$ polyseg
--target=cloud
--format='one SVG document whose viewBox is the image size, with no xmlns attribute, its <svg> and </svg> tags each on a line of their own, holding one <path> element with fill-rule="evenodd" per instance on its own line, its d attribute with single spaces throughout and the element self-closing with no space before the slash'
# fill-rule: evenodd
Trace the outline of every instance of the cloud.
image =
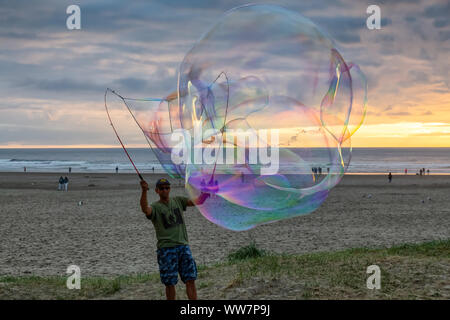
<svg viewBox="0 0 450 320">
<path fill-rule="evenodd" d="M 54 126 L 52 119 L 70 119 L 72 123 L 76 121 L 80 131 L 93 125 L 91 117 L 97 117 L 98 123 L 102 123 L 104 114 L 93 115 L 95 108 L 101 108 L 105 88 L 110 87 L 129 97 L 162 97 L 176 88 L 177 81 L 176 72 L 183 57 L 201 35 L 220 18 L 225 11 L 246 3 L 242 0 L 194 1 L 171 0 L 137 1 L 128 2 L 117 0 L 88 0 L 80 2 L 82 22 L 82 31 L 67 31 L 65 9 L 71 3 L 67 1 L 49 0 L 32 7 L 28 0 L 0 1 L 0 39 L 2 43 L 0 50 L 0 93 L 4 97 L 1 105 L 0 137 L 12 141 L 42 140 L 40 144 L 52 143 L 55 133 L 48 133 Z M 358 63 L 367 77 L 369 89 L 369 112 L 378 115 L 377 110 L 384 110 L 383 115 L 412 117 L 421 115 L 423 109 L 400 112 L 411 101 L 422 106 L 428 106 L 430 93 L 439 101 L 448 93 L 448 41 L 450 37 L 448 4 L 434 1 L 380 1 L 382 12 L 382 30 L 367 30 L 366 24 L 368 2 L 320 0 L 312 1 L 282 0 L 282 6 L 300 13 L 314 21 L 343 47 L 341 52 L 346 60 Z M 23 125 L 24 119 L 40 130 L 9 130 L 7 135 L 1 125 L 7 123 Z M 274 82 L 281 82 L 290 65 L 284 61 L 278 61 L 279 73 L 270 77 Z M 81 101 L 90 105 L 80 114 L 68 116 Z M 80 135 L 87 141 L 97 144 L 107 140 L 94 135 Z M 76 140 L 76 128 L 70 129 L 65 123 L 69 134 L 65 136 L 68 142 Z M 422 115 L 443 117 L 433 109 Z M 271 53 L 285 53 L 286 47 L 274 48 Z M 247 63 L 262 66 L 265 62 L 249 59 Z M 234 62 L 230 57 L 224 56 L 224 65 Z M 446 80 L 447 87 L 441 85 Z M 254 0 L 261 3 L 267 0 Z"/>
<path fill-rule="evenodd" d="M 450 2 L 446 1 L 446 3 L 438 3 L 427 7 L 424 12 L 424 16 L 428 18 L 432 18 L 434 27 L 439 29 L 444 28 L 450 25 Z M 450 39 L 450 30 L 439 31 L 439 39 L 442 41 L 446 41 Z"/>
<path fill-rule="evenodd" d="M 104 87 L 91 82 L 92 81 L 83 81 L 85 82 L 78 81 L 68 78 L 63 78 L 61 79 L 52 80 L 44 79 L 27 79 L 17 84 L 17 86 L 40 89 L 39 90 L 64 92 L 68 91 L 72 92 L 75 91 L 80 92 L 91 91 L 98 92 L 104 89 Z"/>
<path fill-rule="evenodd" d="M 390 112 L 386 114 L 390 116 L 396 116 L 394 117 L 401 116 L 408 116 L 412 114 L 409 112 Z"/>
<path fill-rule="evenodd" d="M 118 86 L 124 89 L 132 90 L 136 90 L 140 91 L 144 89 L 148 88 L 148 83 L 146 80 L 134 78 L 121 78 L 123 79 L 115 80 L 114 83 Z"/>
<path fill-rule="evenodd" d="M 18 144 L 33 145 L 33 144 L 40 145 L 51 141 L 53 145 L 82 144 L 86 141 L 91 141 L 94 137 L 97 143 L 112 144 L 113 140 L 109 138 L 101 128 L 92 127 L 81 130 L 75 126 L 63 128 L 55 128 L 51 126 L 45 128 L 23 126 L 9 127 L 7 128 L 0 126 L 0 130 L 2 131 L 2 135 L 0 135 L 0 143 L 5 144 L 13 142 Z"/>
<path fill-rule="evenodd" d="M 445 41 L 450 40 L 450 30 L 446 30 L 448 31 L 439 31 L 439 38 L 441 41 Z"/>
<path fill-rule="evenodd" d="M 36 39 L 40 36 L 38 34 L 34 32 L 14 31 L 8 31 L 4 29 L 1 31 L 0 32 L 0 38 L 20 39 L 28 40 L 32 39 Z"/>
<path fill-rule="evenodd" d="M 425 8 L 424 15 L 425 17 L 432 18 L 447 18 L 447 20 L 450 16 L 450 2 L 445 2 L 447 3 L 440 3 L 434 4 Z"/>
<path fill-rule="evenodd" d="M 450 20 L 447 16 L 447 19 L 443 18 L 445 19 L 437 19 L 433 22 L 433 26 L 437 28 L 442 28 L 450 25 Z"/>
<path fill-rule="evenodd" d="M 415 136 L 430 137 L 448 136 L 450 136 L 450 132 L 432 132 L 430 133 L 419 133 L 411 134 L 411 136 Z"/>
<path fill-rule="evenodd" d="M 366 16 L 352 17 L 338 17 L 320 16 L 312 17 L 311 20 L 318 24 L 334 38 L 338 41 L 345 43 L 357 43 L 361 41 L 359 31 L 366 28 Z"/>
<path fill-rule="evenodd" d="M 426 72 L 419 70 L 409 70 L 408 73 L 410 81 L 423 82 L 428 82 L 430 81 L 430 77 L 429 76 Z"/>
<path fill-rule="evenodd" d="M 415 22 L 417 19 L 416 17 L 412 16 L 408 16 L 404 18 L 406 22 L 411 23 L 411 22 Z"/>
<path fill-rule="evenodd" d="M 320 26 L 326 31 L 335 39 L 340 42 L 348 44 L 361 42 L 361 38 L 360 35 L 361 31 L 367 30 L 366 22 L 367 16 L 363 15 L 358 16 L 321 16 L 311 17 L 311 19 Z M 392 24 L 392 20 L 389 18 L 381 18 L 381 27 L 383 28 Z M 392 36 L 387 36 L 390 37 L 388 41 L 392 40 Z M 382 37 L 385 35 L 379 35 Z"/>
</svg>

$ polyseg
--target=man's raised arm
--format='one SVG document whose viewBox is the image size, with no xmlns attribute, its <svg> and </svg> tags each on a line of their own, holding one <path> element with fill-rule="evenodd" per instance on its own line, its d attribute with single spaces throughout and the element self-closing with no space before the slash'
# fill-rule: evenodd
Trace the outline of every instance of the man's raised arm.
<svg viewBox="0 0 450 320">
<path fill-rule="evenodd" d="M 148 206 L 147 193 L 147 192 L 149 189 L 147 182 L 146 183 L 143 179 L 140 183 L 142 190 L 142 192 L 140 202 L 142 212 L 145 213 L 146 217 L 151 220 L 152 208 Z"/>
</svg>

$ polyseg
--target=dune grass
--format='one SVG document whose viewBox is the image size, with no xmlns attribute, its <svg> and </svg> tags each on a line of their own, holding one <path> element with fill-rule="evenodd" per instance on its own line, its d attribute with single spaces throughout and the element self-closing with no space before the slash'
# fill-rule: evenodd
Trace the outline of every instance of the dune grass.
<svg viewBox="0 0 450 320">
<path fill-rule="evenodd" d="M 230 253 L 227 258 L 230 263 L 236 262 L 247 259 L 253 258 L 257 258 L 265 256 L 268 254 L 266 251 L 259 249 L 254 241 L 253 241 L 247 246 L 242 247 L 235 251 Z"/>
<path fill-rule="evenodd" d="M 198 296 L 202 299 L 385 299 L 450 299 L 450 239 L 417 244 L 406 244 L 389 248 L 373 249 L 361 248 L 332 252 L 323 252 L 299 255 L 276 254 L 260 250 L 254 242 L 229 254 L 227 261 L 211 266 L 199 266 L 199 276 L 197 280 Z M 164 299 L 164 287 L 160 282 L 158 273 L 146 274 L 123 275 L 115 277 L 82 277 L 80 290 L 70 290 L 66 288 L 66 277 L 58 276 L 47 277 L 31 276 L 0 276 L 0 299 Z M 381 290 L 370 290 L 366 288 L 367 267 L 374 264 L 381 268 Z M 183 286 L 177 285 L 177 297 L 183 300 L 185 296 Z"/>
</svg>

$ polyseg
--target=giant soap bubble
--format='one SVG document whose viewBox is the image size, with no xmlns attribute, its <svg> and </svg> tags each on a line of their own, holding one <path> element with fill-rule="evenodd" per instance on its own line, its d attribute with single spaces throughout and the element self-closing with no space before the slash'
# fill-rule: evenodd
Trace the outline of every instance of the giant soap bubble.
<svg viewBox="0 0 450 320">
<path fill-rule="evenodd" d="M 194 198 L 202 192 L 212 195 L 203 204 L 197 206 L 203 216 L 214 223 L 231 230 L 247 230 L 258 225 L 310 213 L 321 205 L 331 190 L 343 177 L 351 159 L 351 137 L 362 124 L 367 104 L 365 79 L 358 66 L 344 60 L 332 39 L 310 20 L 296 13 L 274 5 L 247 5 L 230 10 L 208 31 L 200 39 L 186 55 L 180 65 L 176 92 L 163 99 L 155 109 L 130 108 L 162 164 L 170 175 L 183 178 L 189 195 Z"/>
</svg>

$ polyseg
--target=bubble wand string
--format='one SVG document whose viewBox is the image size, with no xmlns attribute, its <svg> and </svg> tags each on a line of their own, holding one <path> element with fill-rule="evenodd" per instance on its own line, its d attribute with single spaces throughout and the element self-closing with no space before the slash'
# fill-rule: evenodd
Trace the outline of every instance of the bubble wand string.
<svg viewBox="0 0 450 320">
<path fill-rule="evenodd" d="M 226 120 L 228 111 L 229 103 L 229 81 L 227 75 L 223 70 L 212 83 L 211 85 L 215 83 L 220 77 L 223 74 L 225 76 L 227 84 L 227 95 L 226 104 L 225 115 L 222 128 L 221 127 L 220 131 L 222 134 L 222 138 L 220 143 L 219 148 L 222 146 L 223 142 L 223 136 L 224 130 L 226 126 Z M 218 152 L 216 152 L 216 160 L 214 164 L 214 168 L 209 182 L 210 184 L 213 182 L 217 164 L 218 156 Z"/>
<path fill-rule="evenodd" d="M 106 101 L 106 97 L 108 90 L 116 94 L 114 91 L 108 88 L 107 89 L 104 96 L 105 108 L 108 118 L 115 134 L 122 147 L 130 161 L 139 177 L 141 181 L 145 181 L 144 180 L 142 176 L 136 167 L 134 163 L 126 149 L 116 130 L 114 126 L 111 118 L 109 113 Z"/>
</svg>

